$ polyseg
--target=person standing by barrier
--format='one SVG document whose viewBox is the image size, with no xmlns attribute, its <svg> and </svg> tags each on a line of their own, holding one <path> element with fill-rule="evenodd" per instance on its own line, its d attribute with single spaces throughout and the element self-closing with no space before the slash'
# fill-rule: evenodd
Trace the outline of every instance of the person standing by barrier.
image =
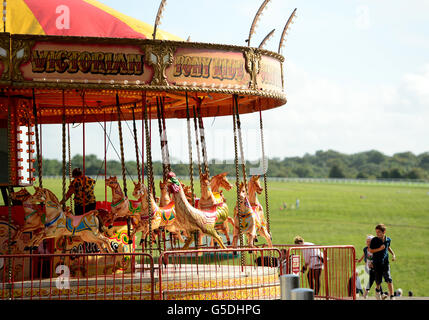
<svg viewBox="0 0 429 320">
<path fill-rule="evenodd" d="M 373 263 L 373 255 L 369 250 L 371 241 L 374 236 L 372 235 L 368 235 L 366 239 L 366 245 L 363 249 L 363 253 L 360 259 L 356 260 L 359 264 L 363 259 L 365 263 L 365 272 L 369 275 L 369 279 L 364 292 L 363 293 L 363 298 L 366 299 L 371 288 L 375 280 L 375 273 Z M 381 285 L 380 288 L 382 290 Z"/>
<path fill-rule="evenodd" d="M 61 200 L 61 204 L 64 204 L 74 193 L 74 207 L 76 216 L 81 215 L 89 211 L 96 209 L 96 200 L 94 192 L 95 180 L 89 177 L 83 175 L 80 168 L 75 168 L 72 172 L 73 179 L 63 200 Z M 83 206 L 85 203 L 85 209 Z"/>
<path fill-rule="evenodd" d="M 392 255 L 392 261 L 396 261 L 396 257 L 391 247 L 391 238 L 386 236 L 386 228 L 384 224 L 379 224 L 375 227 L 376 233 L 376 237 L 372 238 L 370 245 L 369 252 L 373 254 L 373 262 L 375 275 L 376 289 L 376 298 L 380 300 L 382 291 L 381 286 L 382 278 L 384 278 L 388 286 L 389 293 L 391 301 L 395 299 L 394 297 L 393 282 L 390 272 L 389 256 L 388 255 L 389 251 Z"/>
<path fill-rule="evenodd" d="M 302 269 L 303 274 L 308 268 L 307 277 L 309 284 L 310 288 L 314 290 L 314 295 L 317 296 L 320 290 L 320 277 L 323 267 L 324 260 L 322 251 L 319 249 L 304 249 L 303 252 L 304 261 L 304 265 Z M 301 236 L 296 236 L 294 239 L 294 243 L 299 245 L 303 245 L 310 246 L 315 244 L 310 242 L 305 242 Z"/>
</svg>

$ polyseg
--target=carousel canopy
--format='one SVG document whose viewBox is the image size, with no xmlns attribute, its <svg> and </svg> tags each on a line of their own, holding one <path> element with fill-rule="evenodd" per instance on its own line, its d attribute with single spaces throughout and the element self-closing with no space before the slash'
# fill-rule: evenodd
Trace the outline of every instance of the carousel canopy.
<svg viewBox="0 0 429 320">
<path fill-rule="evenodd" d="M 6 32 L 0 32 L 0 119 L 6 123 L 8 107 L 12 105 L 14 113 L 24 115 L 36 104 L 40 123 L 87 122 L 98 121 L 102 118 L 111 121 L 117 120 L 119 111 L 123 120 L 131 120 L 135 114 L 137 119 L 143 117 L 143 107 L 148 106 L 150 117 L 157 118 L 158 101 L 163 101 L 165 118 L 186 118 L 188 113 L 188 96 L 191 116 L 193 116 L 192 107 L 197 104 L 201 105 L 201 117 L 208 117 L 229 115 L 233 113 L 233 96 L 239 97 L 240 113 L 250 113 L 277 107 L 286 103 L 286 97 L 283 91 L 283 56 L 277 53 L 258 48 L 206 43 L 196 43 L 188 42 L 162 30 L 157 31 L 157 39 L 152 39 L 153 26 L 122 14 L 94 0 L 15 0 L 7 2 L 6 23 Z"/>
<path fill-rule="evenodd" d="M 49 35 L 68 36 L 99 37 L 118 38 L 152 39 L 153 26 L 123 14 L 95 0 L 16 0 L 7 2 L 6 21 L 6 32 L 13 34 Z M 170 33 L 161 30 L 157 30 L 156 38 L 162 40 L 176 40 L 181 41 L 182 39 Z M 1 30 L 3 31 L 4 24 L 1 20 Z"/>
</svg>

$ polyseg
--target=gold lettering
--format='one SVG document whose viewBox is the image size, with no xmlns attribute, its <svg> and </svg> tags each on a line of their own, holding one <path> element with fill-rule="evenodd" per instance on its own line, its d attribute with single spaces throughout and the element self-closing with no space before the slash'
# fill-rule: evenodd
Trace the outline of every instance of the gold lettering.
<svg viewBox="0 0 429 320">
<path fill-rule="evenodd" d="M 89 72 L 90 68 L 91 68 L 92 60 L 91 54 L 88 52 L 82 52 L 79 56 L 78 61 L 79 71 L 85 73 Z"/>
<path fill-rule="evenodd" d="M 78 62 L 79 56 L 80 53 L 76 51 L 72 51 L 71 53 L 70 51 L 68 55 L 69 59 L 69 66 L 68 73 L 77 73 L 79 70 Z"/>
<path fill-rule="evenodd" d="M 56 51 L 41 50 L 41 51 L 36 50 L 31 52 L 31 59 L 32 69 L 34 73 L 52 72 L 65 73 L 63 72 L 74 73 L 80 72 L 84 73 L 119 74 L 140 75 L 144 73 L 144 56 L 139 54 L 110 53 L 96 52 L 86 52 L 60 50 Z"/>
<path fill-rule="evenodd" d="M 92 53 L 92 60 L 91 69 L 91 73 L 102 73 L 102 75 L 105 71 L 104 54 L 105 53 L 99 52 L 95 52 L 97 53 Z"/>
<path fill-rule="evenodd" d="M 55 51 L 49 51 L 48 54 L 47 59 L 47 63 L 46 67 L 45 72 L 47 72 L 51 73 L 55 71 L 56 60 L 55 59 Z"/>
<path fill-rule="evenodd" d="M 58 51 L 56 54 L 55 61 L 56 59 L 56 66 L 55 71 L 59 73 L 64 73 L 67 69 L 69 65 L 68 61 L 67 60 L 67 52 L 63 50 L 62 51 Z"/>
<path fill-rule="evenodd" d="M 139 75 L 143 74 L 143 56 L 138 54 L 127 54 L 128 68 L 128 73 L 131 74 Z"/>
<path fill-rule="evenodd" d="M 45 71 L 47 59 L 49 52 L 47 51 L 38 51 L 36 50 L 32 52 L 32 58 L 31 60 L 32 64 L 32 68 L 33 72 L 37 72 L 37 73 Z"/>
</svg>

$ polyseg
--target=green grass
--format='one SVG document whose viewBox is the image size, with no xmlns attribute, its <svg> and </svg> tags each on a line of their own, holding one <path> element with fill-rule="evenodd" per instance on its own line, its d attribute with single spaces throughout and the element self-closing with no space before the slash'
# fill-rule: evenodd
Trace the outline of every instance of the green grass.
<svg viewBox="0 0 429 320">
<path fill-rule="evenodd" d="M 360 258 L 367 234 L 375 234 L 375 224 L 384 223 L 387 227 L 387 235 L 392 238 L 392 246 L 398 260 L 391 262 L 391 271 L 394 282 L 395 289 L 401 287 L 405 295 L 410 290 L 417 296 L 429 296 L 429 279 L 428 275 L 429 253 L 429 186 L 419 185 L 355 184 L 325 183 L 269 182 L 269 192 L 270 224 L 274 244 L 291 244 L 295 235 L 301 235 L 307 241 L 320 245 L 353 245 L 356 249 L 356 257 Z M 61 200 L 61 181 L 45 178 L 43 182 L 45 187 L 51 189 Z M 236 198 L 236 193 L 235 189 L 224 193 L 231 212 Z M 96 194 L 97 200 L 104 200 L 104 180 L 98 180 L 96 187 Z M 133 187 L 132 181 L 127 181 L 130 195 Z M 295 202 L 298 197 L 300 201 L 299 209 L 295 209 Z M 285 210 L 280 210 L 284 201 L 289 207 Z M 265 208 L 265 201 L 262 194 L 259 199 Z M 111 200 L 111 192 L 108 188 L 107 201 Z M 259 243 L 264 243 L 264 239 L 259 236 Z M 199 190 L 198 184 L 194 190 Z"/>
</svg>

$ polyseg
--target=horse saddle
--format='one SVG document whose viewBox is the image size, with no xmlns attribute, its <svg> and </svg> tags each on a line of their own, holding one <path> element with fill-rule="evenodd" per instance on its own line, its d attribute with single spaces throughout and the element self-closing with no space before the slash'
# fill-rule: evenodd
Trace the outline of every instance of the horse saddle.
<svg viewBox="0 0 429 320">
<path fill-rule="evenodd" d="M 79 226 L 82 222 L 83 218 L 88 216 L 93 215 L 96 210 L 92 210 L 82 215 L 74 216 L 75 215 L 66 214 L 67 220 L 67 225 L 69 225 L 74 228 L 78 228 Z"/>
<path fill-rule="evenodd" d="M 159 208 L 162 220 L 167 223 L 175 219 L 175 213 L 174 209 L 175 205 L 174 201 L 171 201 L 170 203 L 163 207 L 161 207 Z"/>
</svg>

